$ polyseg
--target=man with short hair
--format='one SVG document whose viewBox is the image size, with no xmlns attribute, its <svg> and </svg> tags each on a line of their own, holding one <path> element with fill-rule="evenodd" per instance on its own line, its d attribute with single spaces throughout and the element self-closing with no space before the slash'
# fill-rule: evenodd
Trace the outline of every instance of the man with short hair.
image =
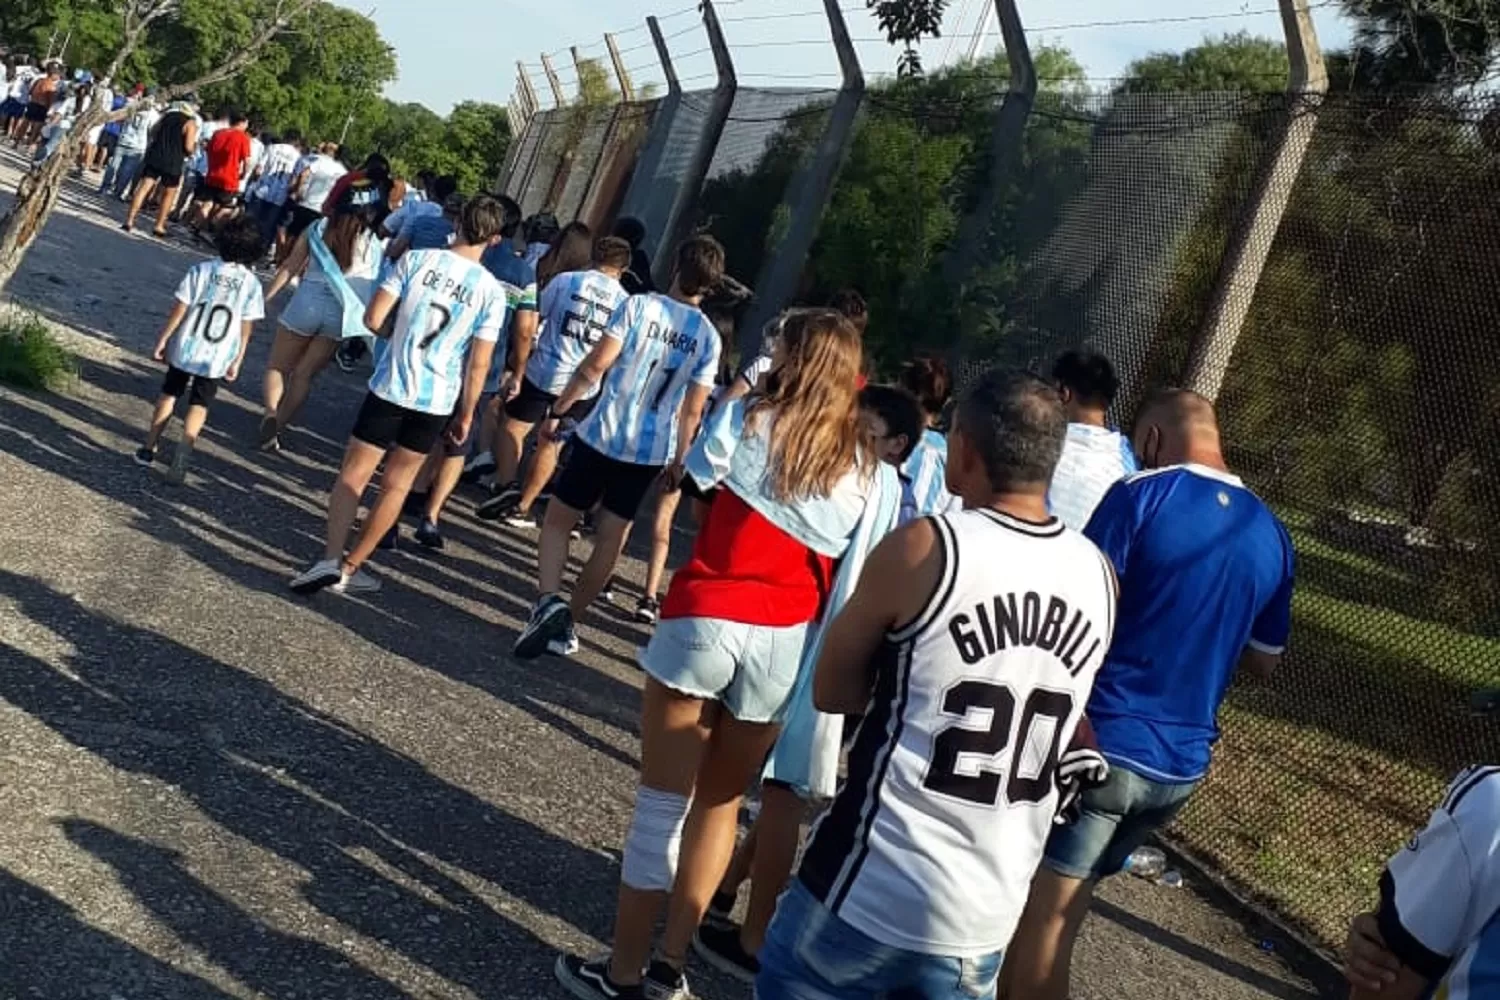
<svg viewBox="0 0 1500 1000">
<path fill-rule="evenodd" d="M 1270 509 L 1226 467 L 1213 403 L 1190 390 L 1167 390 L 1149 400 L 1135 423 L 1133 445 L 1147 470 L 1111 486 L 1084 532 L 1110 559 L 1121 583 L 1119 623 L 1087 708 L 1100 751 L 1110 764 L 1108 781 L 1081 794 L 1079 818 L 1053 832 L 1006 966 L 1006 995 L 1027 1000 L 1062 1000 L 1066 998 L 1072 950 L 1097 881 L 1120 872 L 1130 854 L 1175 817 L 1209 770 L 1218 709 L 1238 669 L 1267 679 L 1280 662 L 1290 631 L 1295 556 L 1288 533 Z"/>
<path fill-rule="evenodd" d="M 129 188 L 135 181 L 145 155 L 150 135 L 161 115 L 151 97 L 144 97 L 130 115 L 122 122 L 118 139 L 106 167 L 99 191 L 100 195 L 111 194 L 122 202 L 127 200 Z"/>
<path fill-rule="evenodd" d="M 302 155 L 302 135 L 297 129 L 289 129 L 280 136 L 280 141 L 269 144 L 262 162 L 260 175 L 254 186 L 255 199 L 254 212 L 266 244 L 274 249 L 278 239 L 278 233 L 285 219 L 287 203 L 295 170 Z"/>
<path fill-rule="evenodd" d="M 1049 492 L 1049 507 L 1064 523 L 1076 530 L 1082 530 L 1111 485 L 1139 469 L 1130 440 L 1108 425 L 1108 410 L 1113 404 L 1120 385 L 1113 366 L 1105 355 L 1085 350 L 1072 350 L 1057 358 L 1051 374 L 1059 388 L 1069 416 L 1068 438 Z"/>
<path fill-rule="evenodd" d="M 568 656 L 578 648 L 574 624 L 601 593 L 614 570 L 631 524 L 652 487 L 675 491 L 682 478 L 681 463 L 697 432 L 718 368 L 722 342 L 715 327 L 699 307 L 704 295 L 721 280 L 725 267 L 724 248 L 710 236 L 700 235 L 685 241 L 679 249 L 671 293 L 630 296 L 615 311 L 601 337 L 543 416 L 542 439 L 557 440 L 559 420 L 599 385 L 599 401 L 575 431 L 571 453 L 549 503 L 539 546 L 539 599 L 512 652 L 520 659 L 532 659 L 547 651 Z M 567 601 L 560 594 L 571 530 L 598 505 L 595 544 Z"/>
<path fill-rule="evenodd" d="M 250 170 L 253 147 L 249 132 L 249 117 L 233 108 L 223 112 L 228 122 L 228 126 L 217 129 L 205 145 L 206 168 L 190 227 L 196 235 L 204 224 L 211 224 L 221 212 L 232 208 L 238 200 L 242 184 Z"/>
<path fill-rule="evenodd" d="M 849 777 L 813 833 L 795 883 L 783 896 L 760 953 L 755 995 L 762 1000 L 897 996 L 923 1000 L 993 996 L 1002 956 L 1017 923 L 1058 806 L 1056 764 L 1078 725 L 1115 625 L 1116 585 L 1109 563 L 1095 546 L 1046 512 L 1046 491 L 1065 439 L 1066 417 L 1056 389 L 1028 372 L 991 370 L 957 404 L 945 471 L 949 489 L 963 499 L 963 510 L 917 519 L 891 533 L 870 555 L 852 599 L 829 627 L 816 668 L 813 699 L 823 713 L 865 715 L 849 756 Z"/>
</svg>

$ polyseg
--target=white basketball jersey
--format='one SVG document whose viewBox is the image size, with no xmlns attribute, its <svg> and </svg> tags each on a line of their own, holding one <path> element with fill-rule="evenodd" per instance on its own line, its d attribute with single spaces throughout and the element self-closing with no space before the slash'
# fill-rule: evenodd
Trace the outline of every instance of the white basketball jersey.
<svg viewBox="0 0 1500 1000">
<path fill-rule="evenodd" d="M 800 871 L 801 881 L 841 919 L 884 945 L 925 954 L 973 959 L 1005 948 L 1015 931 L 1057 810 L 1055 771 L 1083 712 L 1115 625 L 1115 583 L 1107 561 L 1090 541 L 1054 520 L 1038 526 L 988 509 L 963 511 L 932 518 L 944 560 L 939 583 L 918 617 L 886 637 L 873 698 L 849 756 L 849 778 L 815 829 Z"/>
</svg>

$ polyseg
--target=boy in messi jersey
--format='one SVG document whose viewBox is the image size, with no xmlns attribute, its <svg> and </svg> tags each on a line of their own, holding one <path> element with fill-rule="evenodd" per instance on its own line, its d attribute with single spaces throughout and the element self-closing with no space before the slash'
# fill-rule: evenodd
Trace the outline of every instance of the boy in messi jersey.
<svg viewBox="0 0 1500 1000">
<path fill-rule="evenodd" d="M 189 395 L 189 408 L 184 421 L 182 438 L 168 475 L 174 483 L 185 480 L 188 462 L 221 381 L 233 382 L 238 376 L 255 323 L 265 317 L 262 284 L 250 268 L 265 251 L 255 222 L 237 218 L 221 227 L 215 239 L 220 259 L 198 263 L 185 276 L 176 293 L 176 302 L 155 345 L 154 357 L 169 364 L 145 442 L 134 457 L 139 465 L 153 465 L 158 445 L 184 392 Z"/>
<path fill-rule="evenodd" d="M 504 403 L 504 420 L 501 430 L 503 464 L 509 466 L 518 461 L 523 442 L 554 405 L 588 354 L 599 342 L 617 309 L 628 297 L 620 278 L 630 262 L 631 248 L 625 240 L 608 236 L 595 243 L 592 269 L 557 275 L 547 286 L 541 297 L 541 327 L 517 394 Z M 519 478 L 502 487 L 476 510 L 479 517 L 488 520 L 502 517 L 516 527 L 533 527 L 532 506 L 556 469 L 559 447 L 556 441 L 541 441 L 533 455 L 523 483 Z M 598 397 L 598 386 L 590 386 L 583 400 L 561 416 L 578 422 L 588 415 Z"/>
<path fill-rule="evenodd" d="M 1351 1000 L 1417 1000 L 1420 996 L 1441 1000 L 1475 1000 L 1500 996 L 1500 765 L 1467 767 L 1450 785 L 1428 825 L 1389 861 L 1379 884 L 1380 900 L 1377 910 L 1354 919 L 1346 946 L 1346 976 L 1352 985 Z"/>
<path fill-rule="evenodd" d="M 680 462 L 694 439 L 718 369 L 722 345 L 716 328 L 699 307 L 704 296 L 723 278 L 725 264 L 724 249 L 714 238 L 702 234 L 687 241 L 679 248 L 671 293 L 632 296 L 619 305 L 602 336 L 543 417 L 542 438 L 556 437 L 559 414 L 567 414 L 596 384 L 603 383 L 596 406 L 577 429 L 571 453 L 548 508 L 539 547 L 539 600 L 514 647 L 516 657 L 531 660 L 547 650 L 567 655 L 577 648 L 573 624 L 607 584 L 641 503 L 654 485 L 674 491 L 682 479 Z M 596 504 L 600 506 L 594 549 L 575 583 L 570 603 L 560 594 L 571 530 Z"/>
<path fill-rule="evenodd" d="M 386 533 L 397 523 L 408 492 L 432 448 L 442 436 L 459 446 L 468 438 L 493 351 L 507 320 L 506 292 L 479 261 L 484 250 L 499 240 L 506 213 L 492 197 L 478 197 L 464 206 L 453 246 L 446 250 L 409 251 L 382 282 L 364 317 L 368 328 L 384 338 L 387 320 L 398 307 L 389 343 L 369 383 L 370 390 L 356 419 L 339 478 L 330 497 L 325 556 L 291 582 L 292 590 L 306 595 L 331 586 L 345 593 L 378 591 L 380 584 L 362 568 Z M 385 464 L 380 493 L 351 552 L 344 551 L 364 491 L 383 459 Z"/>
</svg>

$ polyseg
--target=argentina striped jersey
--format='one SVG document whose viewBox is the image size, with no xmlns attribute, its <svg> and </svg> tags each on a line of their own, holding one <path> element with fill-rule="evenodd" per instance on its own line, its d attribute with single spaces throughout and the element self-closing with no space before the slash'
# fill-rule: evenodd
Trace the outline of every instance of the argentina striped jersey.
<svg viewBox="0 0 1500 1000">
<path fill-rule="evenodd" d="M 936 430 L 927 429 L 899 472 L 903 490 L 900 523 L 904 524 L 918 517 L 944 514 L 958 507 L 953 496 L 946 488 L 946 471 L 947 447 L 946 438 Z"/>
<path fill-rule="evenodd" d="M 245 266 L 216 259 L 196 264 L 185 276 L 176 292 L 176 300 L 188 309 L 170 344 L 167 359 L 174 368 L 196 375 L 216 379 L 224 377 L 239 354 L 243 343 L 244 323 L 262 320 L 265 315 L 263 291 L 259 279 Z"/>
<path fill-rule="evenodd" d="M 1117 431 L 1102 427 L 1070 422 L 1064 448 L 1048 493 L 1049 510 L 1070 528 L 1082 532 L 1093 512 L 1111 486 L 1126 476 L 1140 470 L 1130 441 Z"/>
<path fill-rule="evenodd" d="M 620 355 L 604 378 L 598 404 L 577 430 L 580 440 L 610 458 L 631 464 L 665 466 L 674 459 L 680 410 L 690 386 L 713 387 L 721 353 L 719 332 L 698 308 L 657 293 L 628 297 L 616 310 L 603 336 L 621 341 Z"/>
<path fill-rule="evenodd" d="M 538 388 L 553 395 L 560 395 L 586 356 L 603 335 L 615 312 L 628 297 L 620 281 L 598 270 L 569 272 L 554 277 L 542 293 L 540 308 L 541 326 L 525 372 L 526 378 Z M 584 398 L 591 398 L 597 391 L 596 387 Z"/>
<path fill-rule="evenodd" d="M 381 290 L 400 298 L 394 332 L 369 384 L 370 391 L 383 400 L 404 408 L 430 414 L 452 413 L 461 393 L 469 347 L 474 340 L 497 343 L 508 318 L 508 307 L 504 289 L 483 266 L 447 250 L 425 250 L 406 253 L 381 284 Z"/>
</svg>

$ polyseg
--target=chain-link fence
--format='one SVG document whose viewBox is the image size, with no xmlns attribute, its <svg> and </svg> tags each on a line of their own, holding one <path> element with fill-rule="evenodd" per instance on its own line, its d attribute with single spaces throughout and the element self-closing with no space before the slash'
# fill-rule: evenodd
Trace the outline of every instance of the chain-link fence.
<svg viewBox="0 0 1500 1000">
<path fill-rule="evenodd" d="M 1044 367 L 1062 350 L 1086 343 L 1114 359 L 1125 385 L 1116 416 L 1123 424 L 1146 391 L 1184 381 L 1232 246 L 1293 120 L 1317 127 L 1249 308 L 1227 368 L 1219 401 L 1231 467 L 1275 507 L 1294 537 L 1300 568 L 1291 654 L 1271 683 L 1238 683 L 1221 716 L 1224 733 L 1211 777 L 1169 833 L 1176 842 L 1326 946 L 1338 942 L 1351 915 L 1370 904 L 1382 864 L 1431 810 L 1448 775 L 1471 762 L 1500 760 L 1500 718 L 1483 707 L 1500 676 L 1500 285 L 1500 103 L 1493 98 L 1335 96 L 1315 103 L 1274 94 L 1116 93 L 1056 82 L 1039 93 L 1012 161 L 992 166 L 985 153 L 1006 82 L 1003 60 L 876 88 L 869 91 L 805 265 L 798 299 L 820 302 L 838 288 L 857 287 L 871 303 L 867 343 L 873 369 L 888 371 L 918 350 L 948 353 L 964 377 L 999 362 Z M 731 273 L 752 284 L 797 206 L 784 200 L 826 126 L 832 91 L 743 90 L 736 95 L 701 177 L 693 173 L 695 144 L 714 135 L 713 92 L 689 93 L 654 104 L 630 157 L 635 174 L 616 197 L 586 198 L 606 160 L 551 118 L 531 126 L 509 179 L 527 211 L 550 206 L 565 220 L 588 202 L 588 222 L 607 226 L 620 211 L 641 217 L 659 240 L 676 204 L 727 245 Z M 971 259 L 955 267 L 951 249 L 985 185 L 1000 185 Z"/>
</svg>

